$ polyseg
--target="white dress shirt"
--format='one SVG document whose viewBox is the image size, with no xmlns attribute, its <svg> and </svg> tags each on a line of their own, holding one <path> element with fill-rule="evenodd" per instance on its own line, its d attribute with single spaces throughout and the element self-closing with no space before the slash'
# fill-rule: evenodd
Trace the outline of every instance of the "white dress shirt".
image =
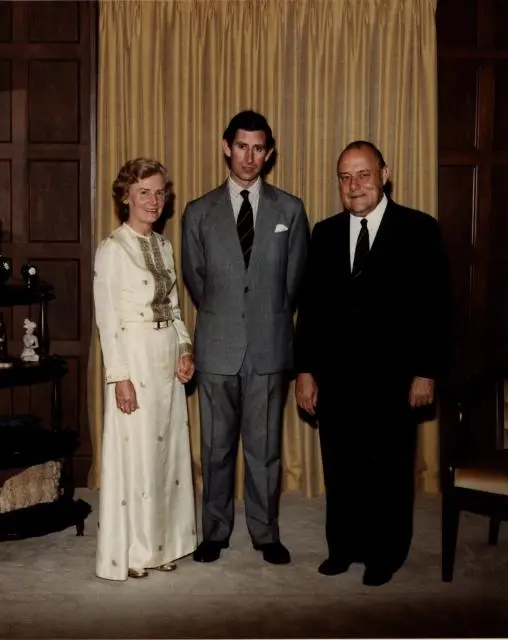
<svg viewBox="0 0 508 640">
<path fill-rule="evenodd" d="M 382 220 L 384 214 L 388 203 L 388 199 L 384 193 L 381 200 L 374 210 L 365 216 L 357 216 L 350 212 L 350 261 L 351 269 L 352 271 L 357 241 L 361 228 L 361 222 L 364 217 L 367 221 L 367 227 L 369 234 L 369 249 L 371 248 Z"/>
<path fill-rule="evenodd" d="M 228 188 L 231 202 L 234 214 L 235 221 L 237 220 L 241 206 L 244 200 L 240 193 L 246 188 L 239 185 L 230 177 L 228 179 Z M 261 186 L 261 178 L 258 178 L 255 183 L 246 189 L 249 193 L 249 201 L 252 208 L 254 225 L 255 227 L 256 221 L 259 201 Z"/>
</svg>

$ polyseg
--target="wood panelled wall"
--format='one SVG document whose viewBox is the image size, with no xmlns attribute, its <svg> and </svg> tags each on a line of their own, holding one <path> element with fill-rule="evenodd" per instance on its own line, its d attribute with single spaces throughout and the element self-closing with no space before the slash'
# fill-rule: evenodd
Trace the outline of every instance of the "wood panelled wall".
<svg viewBox="0 0 508 640">
<path fill-rule="evenodd" d="M 437 17 L 439 102 L 439 213 L 451 266 L 453 302 L 453 378 L 460 379 L 498 365 L 508 366 L 508 0 L 438 0 Z"/>
<path fill-rule="evenodd" d="M 56 299 L 50 306 L 51 348 L 68 359 L 70 371 L 64 382 L 64 421 L 80 433 L 81 444 L 77 459 L 77 482 L 84 486 L 91 455 L 85 389 L 91 318 L 91 182 L 94 146 L 96 67 L 96 5 L 90 1 L 48 1 L 42 2 L 0 2 L 0 250 L 12 259 L 15 273 L 28 260 L 37 264 L 42 277 L 55 286 Z M 508 364 L 508 0 L 438 0 L 437 18 L 439 101 L 439 214 L 450 259 L 453 299 L 453 376 L 458 379 L 496 364 Z M 0 413 L 31 411 L 47 418 L 49 410 L 49 388 L 37 387 L 0 392 Z M 30 310 L 18 309 L 7 315 L 12 351 L 21 350 L 22 320 Z"/>
<path fill-rule="evenodd" d="M 18 276 L 23 263 L 30 261 L 38 266 L 41 277 L 54 286 L 56 298 L 51 304 L 48 317 L 52 351 L 66 357 L 70 371 L 63 383 L 64 424 L 78 431 L 81 442 L 76 461 L 77 483 L 84 486 L 91 457 L 85 389 L 91 320 L 91 170 L 95 139 L 92 126 L 95 121 L 96 51 L 96 6 L 86 1 L 1 2 L 0 6 L 0 246 L 2 253 L 12 258 L 14 275 Z M 49 415 L 49 386 L 42 385 L 0 392 L 0 413 L 31 412 L 47 419 Z M 10 351 L 14 354 L 22 349 L 23 319 L 28 313 L 37 321 L 36 310 L 17 308 L 6 315 L 10 336 Z"/>
</svg>

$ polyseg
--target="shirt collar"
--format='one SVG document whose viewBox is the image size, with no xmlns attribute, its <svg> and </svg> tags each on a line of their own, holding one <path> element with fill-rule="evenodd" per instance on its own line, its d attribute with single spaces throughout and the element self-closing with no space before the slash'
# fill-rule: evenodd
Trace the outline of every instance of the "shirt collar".
<svg viewBox="0 0 508 640">
<path fill-rule="evenodd" d="M 230 196 L 235 197 L 239 197 L 241 192 L 246 188 L 239 185 L 229 176 L 228 179 L 228 187 Z M 260 191 L 262 182 L 259 176 L 255 183 L 246 189 L 248 191 L 250 196 L 259 196 Z"/>
</svg>

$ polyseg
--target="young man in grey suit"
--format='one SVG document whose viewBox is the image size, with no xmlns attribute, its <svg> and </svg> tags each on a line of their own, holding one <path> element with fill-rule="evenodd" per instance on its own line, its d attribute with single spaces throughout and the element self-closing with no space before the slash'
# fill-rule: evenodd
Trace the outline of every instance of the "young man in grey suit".
<svg viewBox="0 0 508 640">
<path fill-rule="evenodd" d="M 293 368 L 293 316 L 298 288 L 305 264 L 309 232 L 307 216 L 301 200 L 264 182 L 262 178 L 273 155 L 275 144 L 271 129 L 263 115 L 251 111 L 244 111 L 234 116 L 223 135 L 223 150 L 230 169 L 229 178 L 221 186 L 187 204 L 183 217 L 182 262 L 184 279 L 198 309 L 195 337 L 195 357 L 200 407 L 203 486 L 203 540 L 194 554 L 194 561 L 212 562 L 220 558 L 221 550 L 228 547 L 233 527 L 235 465 L 239 439 L 241 433 L 245 460 L 245 504 L 247 524 L 254 548 L 261 551 L 265 561 L 275 564 L 289 564 L 291 556 L 279 539 L 278 508 L 280 491 L 282 418 L 287 389 L 288 374 Z"/>
</svg>

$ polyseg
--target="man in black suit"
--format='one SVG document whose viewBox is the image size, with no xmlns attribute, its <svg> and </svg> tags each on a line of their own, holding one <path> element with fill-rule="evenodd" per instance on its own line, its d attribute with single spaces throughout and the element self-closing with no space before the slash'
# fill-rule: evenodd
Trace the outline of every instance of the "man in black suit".
<svg viewBox="0 0 508 640">
<path fill-rule="evenodd" d="M 389 581 L 406 559 L 411 542 L 414 492 L 414 466 L 418 412 L 434 403 L 436 379 L 441 375 L 444 363 L 447 296 L 445 259 L 438 222 L 427 214 L 398 205 L 383 194 L 390 174 L 380 151 L 369 141 L 354 141 L 347 146 L 338 159 L 337 172 L 344 211 L 315 225 L 298 310 L 296 345 L 297 380 L 295 390 L 298 405 L 318 421 L 326 492 L 326 536 L 330 555 L 318 568 L 323 575 L 335 575 L 345 572 L 353 562 L 365 563 L 364 584 L 376 587 Z"/>
</svg>

